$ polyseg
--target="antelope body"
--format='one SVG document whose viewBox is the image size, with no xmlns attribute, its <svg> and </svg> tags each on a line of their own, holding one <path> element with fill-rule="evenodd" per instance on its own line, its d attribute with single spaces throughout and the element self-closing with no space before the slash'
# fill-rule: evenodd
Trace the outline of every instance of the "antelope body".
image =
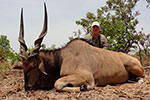
<svg viewBox="0 0 150 100">
<path fill-rule="evenodd" d="M 113 84 L 122 83 L 126 82 L 128 79 L 130 74 L 134 75 L 138 77 L 144 77 L 144 71 L 141 64 L 140 63 L 137 59 L 124 53 L 111 51 L 95 47 L 86 42 L 84 39 L 75 39 L 71 41 L 64 47 L 60 49 L 54 50 L 39 50 L 42 41 L 44 36 L 46 35 L 47 29 L 47 15 L 46 6 L 44 3 L 45 11 L 45 17 L 43 30 L 40 35 L 38 39 L 35 42 L 35 47 L 33 51 L 26 55 L 27 47 L 24 40 L 23 14 L 23 9 L 21 12 L 21 19 L 20 30 L 19 39 L 18 39 L 20 43 L 20 55 L 22 59 L 22 64 L 24 72 L 25 86 L 26 91 L 27 90 L 36 89 L 42 88 L 40 89 L 50 89 L 54 87 L 58 91 L 65 91 L 70 92 L 74 91 L 87 90 L 93 89 L 96 86 L 101 86 L 109 84 Z"/>
</svg>

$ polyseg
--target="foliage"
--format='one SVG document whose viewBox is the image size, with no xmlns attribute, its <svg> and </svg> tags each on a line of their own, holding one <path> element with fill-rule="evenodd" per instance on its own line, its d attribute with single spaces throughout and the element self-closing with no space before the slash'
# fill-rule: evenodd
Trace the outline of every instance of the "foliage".
<svg viewBox="0 0 150 100">
<path fill-rule="evenodd" d="M 56 49 L 56 45 L 54 44 L 53 44 L 49 47 L 47 48 L 45 44 L 42 44 L 41 47 L 41 49 L 51 50 L 55 50 Z"/>
<path fill-rule="evenodd" d="M 139 12 L 137 11 L 133 12 L 133 10 L 136 5 L 138 1 L 139 0 L 109 0 L 106 2 L 106 6 L 97 9 L 97 15 L 92 14 L 94 13 L 89 12 L 86 14 L 86 18 L 81 18 L 81 20 L 76 21 L 77 26 L 78 25 L 81 25 L 84 30 L 86 34 L 89 34 L 91 29 L 91 26 L 90 26 L 93 21 L 97 21 L 101 22 L 101 34 L 104 34 L 108 39 L 108 41 L 110 45 L 110 50 L 119 51 L 127 53 L 130 52 L 131 48 L 135 48 L 138 47 L 132 44 L 137 44 L 140 39 L 141 35 L 141 34 L 138 33 L 135 28 L 138 23 L 138 21 L 136 18 L 139 14 Z"/>
<path fill-rule="evenodd" d="M 142 65 L 147 66 L 145 65 L 150 65 L 150 53 L 145 53 L 145 50 L 141 50 L 140 52 L 136 52 L 133 56 L 139 59 Z"/>
<path fill-rule="evenodd" d="M 69 40 L 73 40 L 75 38 L 80 38 L 82 33 L 80 30 L 79 28 L 77 32 L 73 32 L 74 34 L 74 36 L 70 36 L 69 39 Z"/>
<path fill-rule="evenodd" d="M 50 48 L 47 49 L 51 50 L 55 50 L 56 49 L 56 45 L 54 44 L 52 44 Z"/>
<path fill-rule="evenodd" d="M 18 62 L 22 59 L 20 59 L 20 55 L 18 53 L 14 53 L 16 52 L 11 49 L 9 53 L 9 57 L 8 55 L 7 60 L 8 61 L 12 64 L 16 63 L 14 62 Z"/>
<path fill-rule="evenodd" d="M 15 50 L 14 52 L 10 46 L 10 42 L 7 38 L 7 36 L 1 35 L 0 38 L 0 61 L 8 61 L 12 64 L 14 64 L 15 61 L 20 60 L 19 54 L 15 53 Z"/>
<path fill-rule="evenodd" d="M 30 49 L 29 47 L 26 52 L 27 54 L 31 52 L 34 48 L 33 45 Z"/>
<path fill-rule="evenodd" d="M 56 45 L 54 44 L 51 45 L 51 46 L 47 48 L 46 45 L 47 44 L 41 44 L 41 49 L 51 50 L 55 50 L 56 49 Z M 32 53 L 32 51 L 34 48 L 34 46 L 31 46 L 31 48 L 28 48 L 27 53 L 28 55 L 31 51 Z"/>
<path fill-rule="evenodd" d="M 5 58 L 9 56 L 9 53 L 10 49 L 9 51 L 10 46 L 9 42 L 10 43 L 6 36 L 2 35 L 0 37 L 0 61 L 5 60 L 7 60 Z"/>
<path fill-rule="evenodd" d="M 142 34 L 142 36 L 140 40 L 140 43 L 143 49 L 145 54 L 150 56 L 150 34 Z"/>
</svg>

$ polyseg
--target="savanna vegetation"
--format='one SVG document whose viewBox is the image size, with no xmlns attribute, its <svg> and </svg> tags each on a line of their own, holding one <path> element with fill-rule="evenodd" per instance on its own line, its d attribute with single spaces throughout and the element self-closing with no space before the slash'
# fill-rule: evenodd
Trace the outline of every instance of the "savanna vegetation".
<svg viewBox="0 0 150 100">
<path fill-rule="evenodd" d="M 13 65 L 14 63 L 18 63 L 20 60 L 19 54 L 17 53 L 11 48 L 10 43 L 10 42 L 7 38 L 7 36 L 1 35 L 0 36 L 0 71 L 9 71 L 9 66 Z"/>
</svg>

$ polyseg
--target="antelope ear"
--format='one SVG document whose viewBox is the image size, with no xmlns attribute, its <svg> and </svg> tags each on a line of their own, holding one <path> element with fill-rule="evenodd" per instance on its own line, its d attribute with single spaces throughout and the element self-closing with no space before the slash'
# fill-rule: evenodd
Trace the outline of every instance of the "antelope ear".
<svg viewBox="0 0 150 100">
<path fill-rule="evenodd" d="M 46 74 L 45 68 L 43 62 L 41 62 L 39 66 L 40 71 L 44 74 L 47 75 L 47 72 Z"/>
</svg>

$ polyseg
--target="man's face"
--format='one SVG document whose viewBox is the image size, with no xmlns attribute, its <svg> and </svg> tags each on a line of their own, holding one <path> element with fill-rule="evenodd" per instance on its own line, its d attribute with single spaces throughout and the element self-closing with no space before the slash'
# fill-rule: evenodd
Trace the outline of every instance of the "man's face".
<svg viewBox="0 0 150 100">
<path fill-rule="evenodd" d="M 98 36 L 100 31 L 100 27 L 98 26 L 93 26 L 91 31 L 92 31 L 93 36 L 96 37 Z"/>
</svg>

